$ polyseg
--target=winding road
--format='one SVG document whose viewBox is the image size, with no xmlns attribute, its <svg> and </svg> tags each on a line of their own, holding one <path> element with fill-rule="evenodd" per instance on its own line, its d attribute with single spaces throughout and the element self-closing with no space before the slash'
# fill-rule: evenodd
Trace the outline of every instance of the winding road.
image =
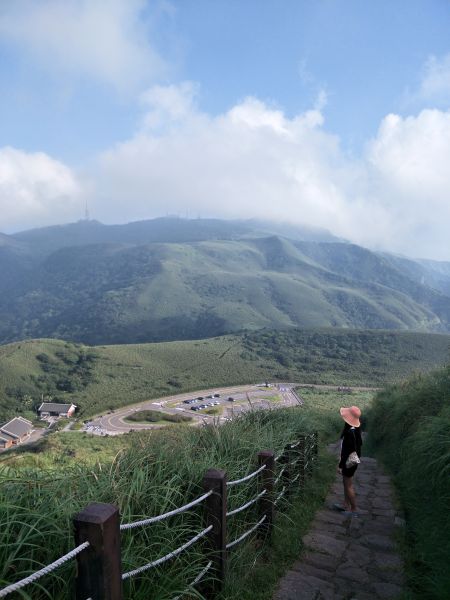
<svg viewBox="0 0 450 600">
<path fill-rule="evenodd" d="M 132 422 L 125 420 L 134 413 L 145 410 L 157 411 L 167 414 L 181 414 L 191 417 L 193 425 L 208 422 L 223 422 L 244 411 L 259 408 L 267 409 L 297 405 L 302 404 L 293 390 L 294 384 L 288 383 L 272 384 L 268 387 L 259 385 L 246 385 L 208 389 L 145 401 L 140 403 L 120 408 L 97 417 L 85 425 L 84 430 L 99 435 L 116 435 L 128 432 L 132 430 L 151 429 L 166 426 L 159 424 Z M 220 403 L 212 408 L 219 408 L 220 415 L 209 415 L 203 411 L 195 411 L 190 408 L 196 404 L 185 404 L 183 400 L 190 400 L 196 398 L 202 398 L 197 404 L 208 403 L 214 401 Z M 219 397 L 211 398 L 218 393 Z M 228 400 L 233 397 L 233 401 Z"/>
</svg>

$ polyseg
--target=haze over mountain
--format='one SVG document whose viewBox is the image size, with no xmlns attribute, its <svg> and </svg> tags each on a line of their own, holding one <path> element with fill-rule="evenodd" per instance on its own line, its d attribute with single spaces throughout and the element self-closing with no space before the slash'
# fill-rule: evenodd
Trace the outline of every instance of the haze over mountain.
<svg viewBox="0 0 450 600">
<path fill-rule="evenodd" d="M 169 218 L 107 226 L 95 221 L 87 221 L 26 231 L 12 235 L 0 235 L 0 339 L 2 343 L 26 338 L 53 337 L 95 344 L 124 343 L 199 338 L 247 329 L 303 327 L 330 327 L 397 329 L 450 332 L 450 263 L 412 260 L 371 251 L 335 238 L 326 231 L 257 221 L 190 220 Z"/>
</svg>

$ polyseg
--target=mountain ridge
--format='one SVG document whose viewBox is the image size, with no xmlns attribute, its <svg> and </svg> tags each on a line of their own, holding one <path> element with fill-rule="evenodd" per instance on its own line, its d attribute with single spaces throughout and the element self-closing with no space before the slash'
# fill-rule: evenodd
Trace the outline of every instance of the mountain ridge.
<svg viewBox="0 0 450 600">
<path fill-rule="evenodd" d="M 0 343 L 39 337 L 61 338 L 92 344 L 131 343 L 200 338 L 262 328 L 337 327 L 448 332 L 450 328 L 450 295 L 445 293 L 450 283 L 450 271 L 445 263 L 418 262 L 372 251 L 337 239 L 325 232 L 285 226 L 294 239 L 279 235 L 281 224 L 275 224 L 271 232 L 268 223 L 252 222 L 164 218 L 126 225 L 110 226 L 91 221 L 34 230 L 4 237 L 8 244 L 0 247 L 0 269 L 4 275 L 0 281 Z"/>
</svg>

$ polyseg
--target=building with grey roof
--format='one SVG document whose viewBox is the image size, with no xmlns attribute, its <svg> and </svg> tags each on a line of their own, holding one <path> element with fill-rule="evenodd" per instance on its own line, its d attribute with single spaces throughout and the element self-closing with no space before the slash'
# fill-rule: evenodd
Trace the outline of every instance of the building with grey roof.
<svg viewBox="0 0 450 600">
<path fill-rule="evenodd" d="M 0 428 L 0 448 L 7 448 L 13 445 L 16 445 L 22 442 L 29 437 L 33 429 L 32 422 L 22 417 L 15 417 Z"/>
<path fill-rule="evenodd" d="M 61 417 L 70 417 L 74 414 L 77 407 L 72 403 L 68 404 L 48 402 L 43 402 L 38 409 L 38 413 L 41 418 L 44 417 L 54 416 Z"/>
</svg>

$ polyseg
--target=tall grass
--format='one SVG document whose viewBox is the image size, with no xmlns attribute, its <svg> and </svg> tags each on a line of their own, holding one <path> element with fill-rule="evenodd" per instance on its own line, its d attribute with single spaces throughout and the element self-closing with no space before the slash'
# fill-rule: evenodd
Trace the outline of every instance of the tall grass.
<svg viewBox="0 0 450 600">
<path fill-rule="evenodd" d="M 369 430 L 372 441 L 379 450 L 387 465 L 395 475 L 407 516 L 408 538 L 411 545 L 409 553 L 409 573 L 412 586 L 417 592 L 417 597 L 444 600 L 450 599 L 450 572 L 449 568 L 450 546 L 450 366 L 425 376 L 417 376 L 403 384 L 390 387 L 378 395 L 374 402 L 369 421 Z"/>
<path fill-rule="evenodd" d="M 112 503 L 119 505 L 122 522 L 128 522 L 163 513 L 193 499 L 202 493 L 201 483 L 204 472 L 211 467 L 226 469 L 229 479 L 238 478 L 255 468 L 256 452 L 265 449 L 282 450 L 286 444 L 317 425 L 308 413 L 300 408 L 249 413 L 222 426 L 211 426 L 195 429 L 179 426 L 145 435 L 134 435 L 131 447 L 119 453 L 110 464 L 90 467 L 77 464 L 60 471 L 44 471 L 40 469 L 3 467 L 0 472 L 0 587 L 18 580 L 54 560 L 74 546 L 72 531 L 72 516 L 92 501 Z M 173 550 L 203 528 L 201 507 L 145 528 L 122 532 L 123 571 L 131 570 Z M 199 543 L 182 556 L 127 582 L 125 586 L 125 597 L 135 600 L 168 599 L 183 591 L 206 563 Z M 29 587 L 15 597 L 37 600 L 48 598 L 55 600 L 67 598 L 73 585 L 74 567 L 73 561 Z M 255 511 L 246 511 L 230 521 L 229 539 L 233 539 L 257 521 Z M 238 506 L 256 494 L 255 482 L 230 489 L 230 509 Z"/>
</svg>

